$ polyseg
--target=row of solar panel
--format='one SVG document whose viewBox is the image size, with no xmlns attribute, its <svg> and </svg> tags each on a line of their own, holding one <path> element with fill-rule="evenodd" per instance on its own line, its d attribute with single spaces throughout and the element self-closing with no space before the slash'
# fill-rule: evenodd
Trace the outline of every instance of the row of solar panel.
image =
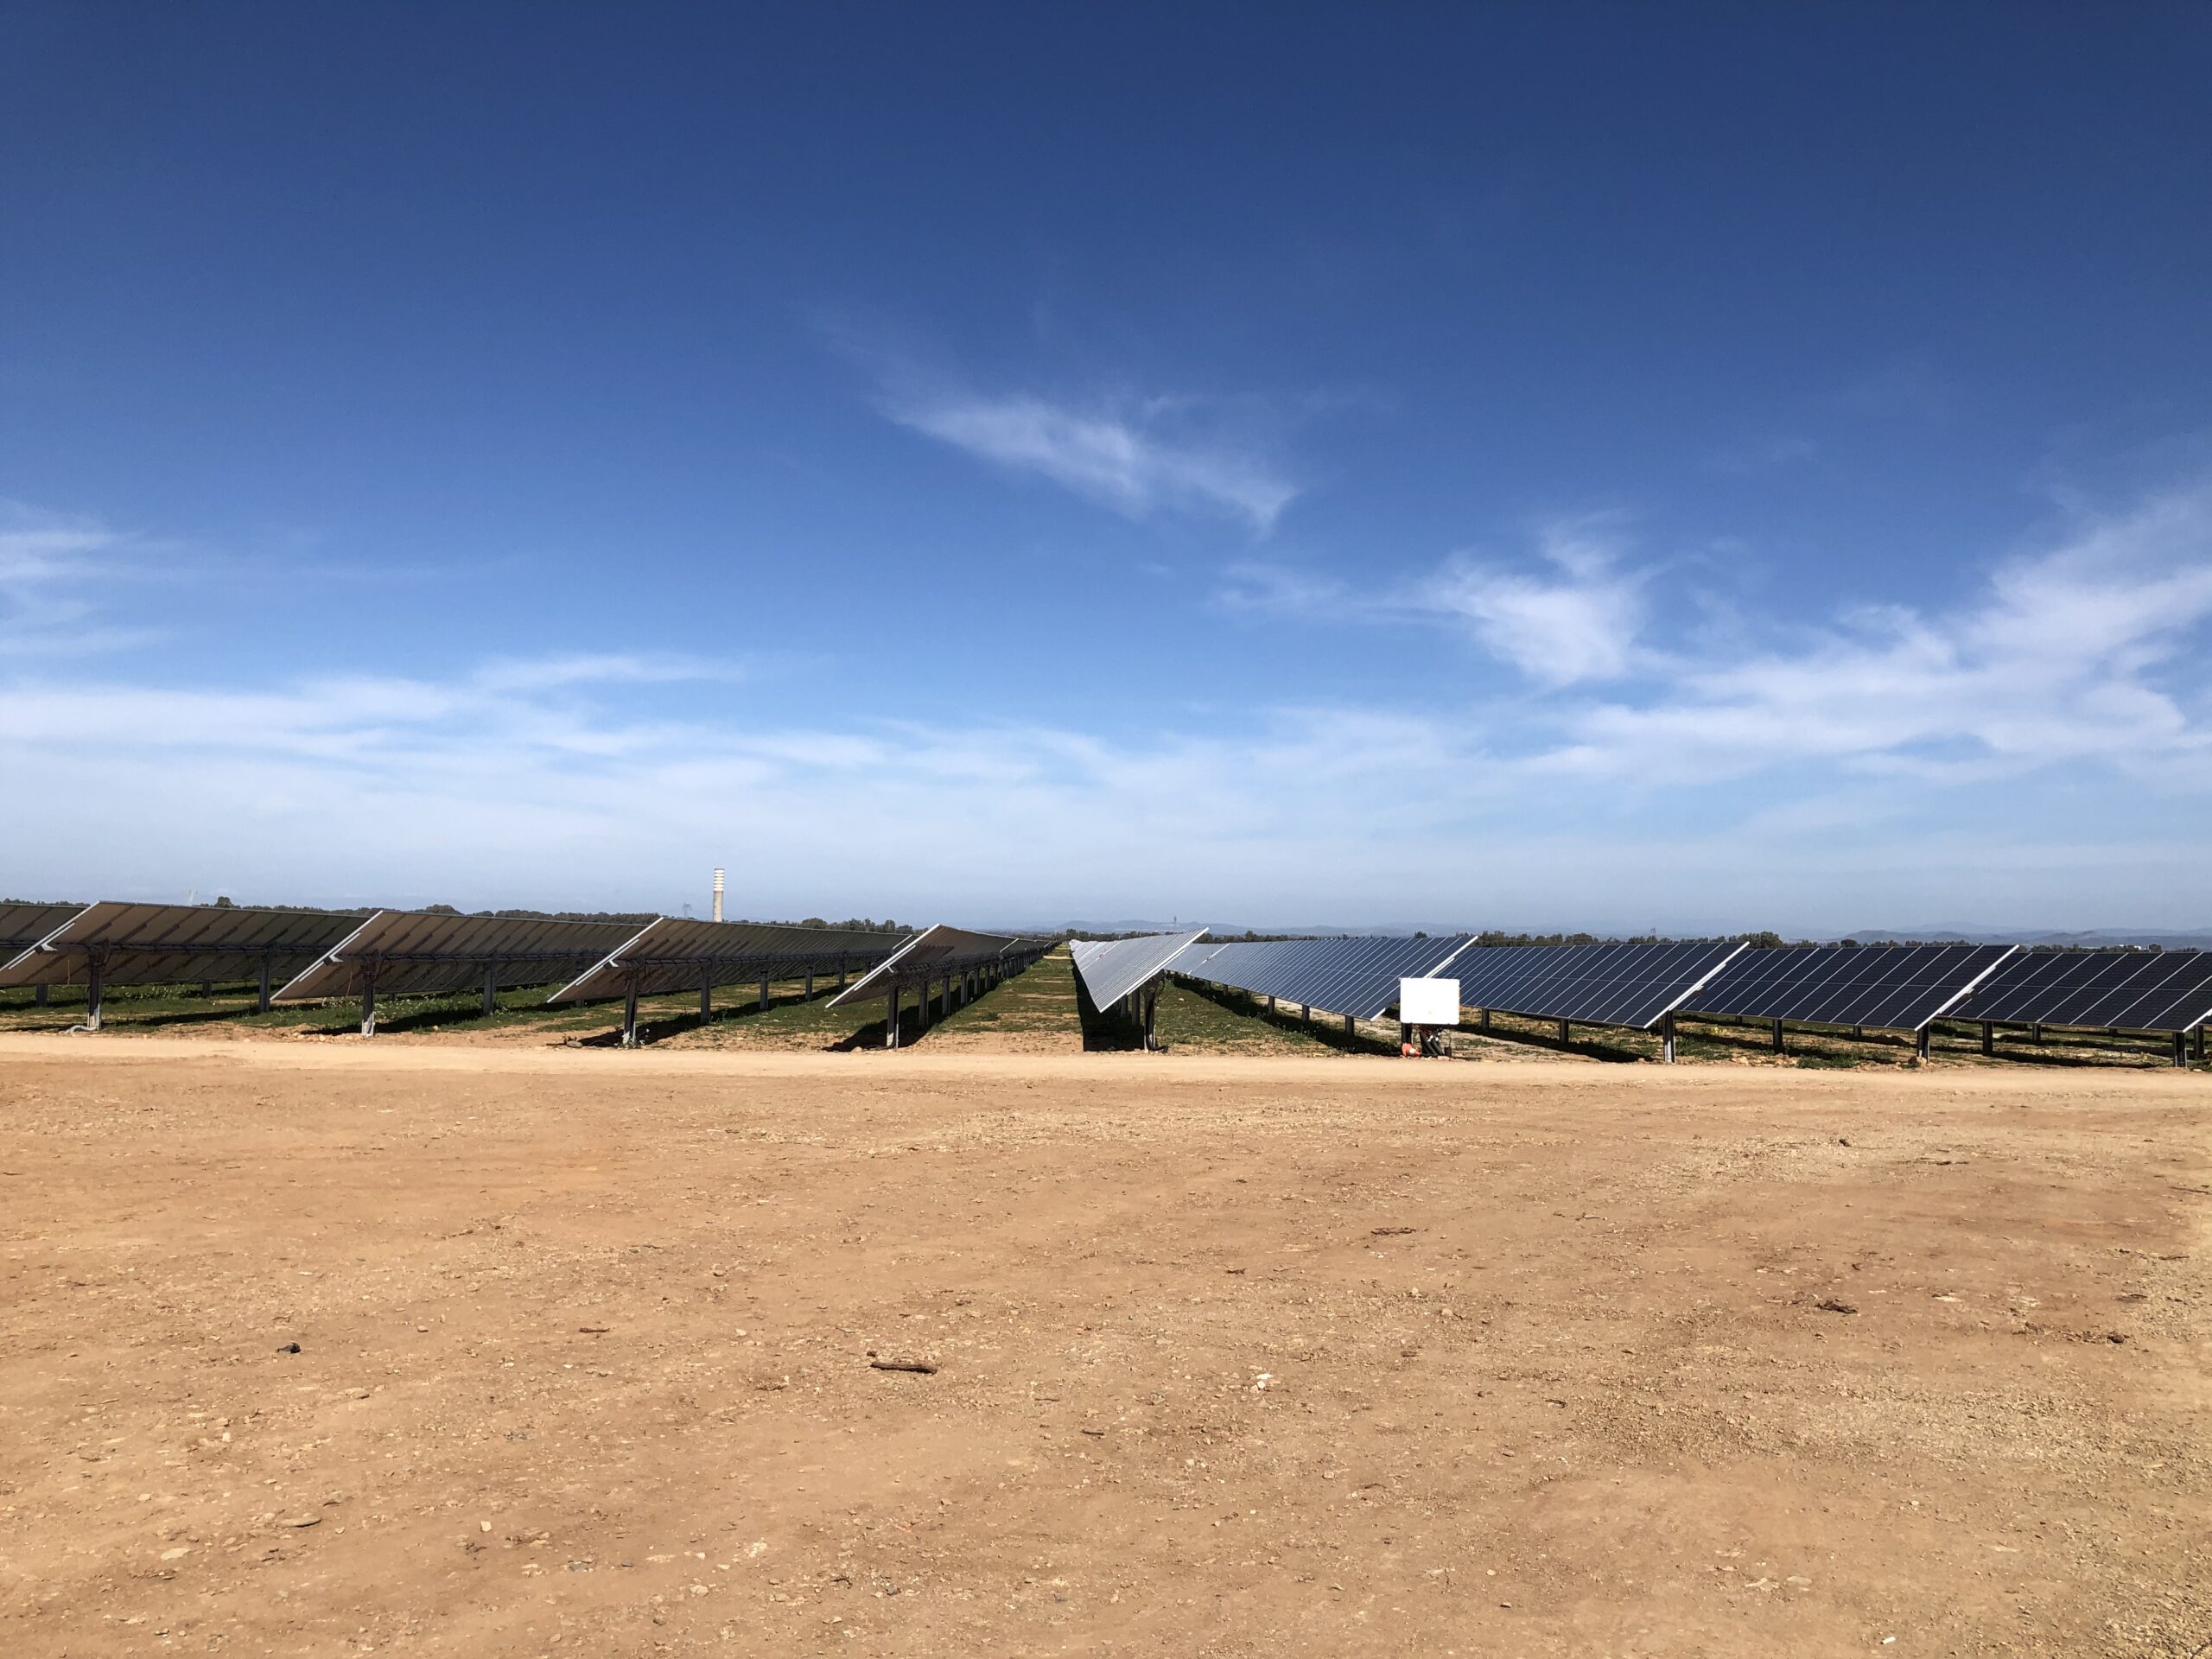
<svg viewBox="0 0 2212 1659">
<path fill-rule="evenodd" d="M 1372 1020 L 1395 1004 L 1399 977 L 1456 976 L 1462 1007 L 1576 1023 L 1651 1029 L 1673 1013 L 1913 1032 L 1945 1015 L 1994 1023 L 2164 1033 L 2190 1032 L 2212 1020 L 2212 952 L 2028 952 L 2012 947 L 1971 945 L 1751 948 L 1739 944 L 1483 946 L 1468 938 L 1342 938 L 1223 944 L 1163 935 L 1077 946 L 1077 970 L 1098 1007 L 1129 994 L 1161 973 L 1181 975 L 1337 1014 Z"/>
<path fill-rule="evenodd" d="M 872 968 L 918 937 L 868 930 L 660 918 L 645 925 L 385 912 L 363 916 L 229 907 L 104 903 L 90 906 L 0 906 L 0 987 L 178 983 L 259 979 L 264 1001 L 293 1001 L 377 994 L 416 995 L 557 983 L 556 1002 L 706 988 L 751 977 Z"/>
</svg>

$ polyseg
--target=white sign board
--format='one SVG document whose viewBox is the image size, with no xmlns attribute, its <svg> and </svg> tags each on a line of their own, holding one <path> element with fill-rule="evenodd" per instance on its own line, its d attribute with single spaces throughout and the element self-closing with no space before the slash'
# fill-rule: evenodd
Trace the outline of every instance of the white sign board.
<svg viewBox="0 0 2212 1659">
<path fill-rule="evenodd" d="M 1456 1026 L 1460 1022 L 1459 983 L 1456 978 L 1406 978 L 1400 979 L 1399 1018 L 1405 1024 L 1427 1026 Z"/>
</svg>

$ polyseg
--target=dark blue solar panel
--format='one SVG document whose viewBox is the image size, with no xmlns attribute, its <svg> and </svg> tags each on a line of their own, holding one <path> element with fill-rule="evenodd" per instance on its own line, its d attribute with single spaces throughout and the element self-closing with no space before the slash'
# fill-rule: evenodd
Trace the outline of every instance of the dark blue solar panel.
<svg viewBox="0 0 2212 1659">
<path fill-rule="evenodd" d="M 1474 946 L 1453 961 L 1463 1006 L 1548 1019 L 1649 1029 L 1744 947 L 1737 944 L 1688 944 L 1531 946 Z"/>
<path fill-rule="evenodd" d="M 1192 944 L 1169 964 L 1169 971 L 1332 1013 L 1374 1020 L 1396 1003 L 1402 977 L 1430 977 L 1440 974 L 1468 941 L 1463 936 L 1446 938 L 1370 937 Z"/>
<path fill-rule="evenodd" d="M 1925 946 L 1813 946 L 1759 949 L 1747 951 L 1683 1005 L 1684 1013 L 1893 1030 L 1916 1030 L 1948 1010 L 2008 954 L 2008 946 L 1929 945 Z"/>
<path fill-rule="evenodd" d="M 2005 961 L 1955 1010 L 1960 1017 L 2003 1023 L 2145 1031 L 2187 1031 L 2212 1017 L 2212 951 L 2104 950 L 2070 952 L 2022 952 Z"/>
</svg>

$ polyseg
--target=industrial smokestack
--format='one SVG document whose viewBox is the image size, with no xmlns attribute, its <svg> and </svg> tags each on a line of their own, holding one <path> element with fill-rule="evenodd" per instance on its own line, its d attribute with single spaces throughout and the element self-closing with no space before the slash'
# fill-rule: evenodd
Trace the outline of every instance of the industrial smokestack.
<svg viewBox="0 0 2212 1659">
<path fill-rule="evenodd" d="M 725 873 L 721 868 L 715 868 L 713 872 L 712 892 L 712 919 L 718 923 L 723 920 L 723 904 L 725 880 Z"/>
</svg>

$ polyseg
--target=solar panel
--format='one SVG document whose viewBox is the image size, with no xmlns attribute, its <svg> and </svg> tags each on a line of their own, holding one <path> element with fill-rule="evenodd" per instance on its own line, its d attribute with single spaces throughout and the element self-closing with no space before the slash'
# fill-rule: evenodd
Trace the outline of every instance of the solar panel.
<svg viewBox="0 0 2212 1659">
<path fill-rule="evenodd" d="M 1025 966 L 1052 947 L 1052 941 L 1036 938 L 981 933 L 938 924 L 909 937 L 898 950 L 832 1001 L 832 1007 L 863 1001 L 887 994 L 892 987 L 922 983 L 974 968 L 1001 964 Z"/>
<path fill-rule="evenodd" d="M 8 964 L 17 954 L 29 949 L 86 908 L 78 904 L 16 903 L 0 904 L 0 967 Z"/>
<path fill-rule="evenodd" d="M 874 966 L 896 949 L 905 936 L 873 930 L 662 918 L 632 936 L 546 1001 L 550 1003 L 574 1002 L 628 995 L 653 995 L 683 990 L 698 990 L 759 976 L 779 978 Z"/>
<path fill-rule="evenodd" d="M 1813 946 L 1750 950 L 1681 1007 L 1684 1013 L 1901 1031 L 1917 1031 L 1948 1011 L 2011 953 L 2011 947 L 1959 944 L 1913 946 Z"/>
<path fill-rule="evenodd" d="M 106 902 L 77 909 L 36 944 L 0 967 L 0 986 L 168 984 L 261 978 L 279 982 L 359 923 L 359 916 L 236 907 Z"/>
<path fill-rule="evenodd" d="M 1095 1008 L 1105 1010 L 1156 979 L 1173 958 L 1205 935 L 1203 928 L 1186 934 L 1160 934 L 1110 941 L 1072 941 L 1070 947 L 1077 976 Z"/>
<path fill-rule="evenodd" d="M 1537 946 L 1475 945 L 1453 961 L 1464 1007 L 1583 1024 L 1652 1029 L 1745 948 L 1738 943 L 1685 943 Z"/>
<path fill-rule="evenodd" d="M 433 995 L 481 988 L 509 988 L 566 981 L 639 931 L 638 924 L 471 916 L 427 912 L 378 912 L 359 923 L 276 994 L 278 1001 L 299 1001 L 356 995 Z"/>
<path fill-rule="evenodd" d="M 886 1046 L 897 1047 L 899 1035 L 896 999 L 906 988 L 915 987 L 923 992 L 923 1018 L 927 1019 L 928 986 L 941 980 L 948 1013 L 956 981 L 964 984 L 972 975 L 992 978 L 1019 971 L 1052 948 L 1054 941 L 1042 938 L 982 933 L 938 924 L 912 935 L 897 950 L 830 1001 L 833 1008 L 883 996 L 890 1003 L 891 1015 L 886 1021 Z"/>
<path fill-rule="evenodd" d="M 1166 971 L 1356 1019 L 1374 1020 L 1395 1004 L 1402 977 L 1433 977 L 1470 944 L 1468 937 L 1418 938 L 1378 936 L 1258 942 L 1198 943 L 1185 948 L 1169 962 Z"/>
<path fill-rule="evenodd" d="M 2099 950 L 2095 951 L 2022 951 L 2002 963 L 1954 1010 L 1958 1017 L 1999 1023 L 2154 1032 L 2186 1032 L 2212 1018 L 2212 951 Z"/>
</svg>

